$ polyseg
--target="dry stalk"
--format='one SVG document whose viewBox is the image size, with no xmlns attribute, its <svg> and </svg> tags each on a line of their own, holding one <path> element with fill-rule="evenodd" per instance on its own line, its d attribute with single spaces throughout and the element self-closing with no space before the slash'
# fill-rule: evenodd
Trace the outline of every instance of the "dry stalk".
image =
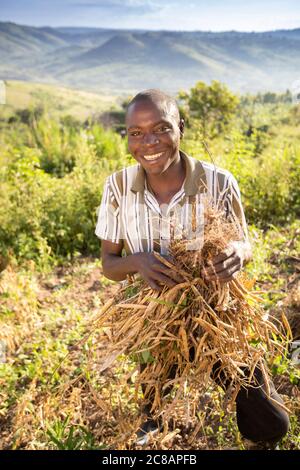
<svg viewBox="0 0 300 470">
<path fill-rule="evenodd" d="M 260 306 L 261 300 L 255 292 L 249 292 L 254 283 L 243 273 L 231 281 L 223 285 L 218 282 L 209 282 L 202 277 L 203 270 L 211 263 L 211 259 L 225 249 L 231 241 L 241 239 L 236 223 L 225 218 L 222 211 L 208 203 L 205 207 L 204 239 L 201 250 L 197 252 L 187 250 L 187 240 L 173 240 L 170 245 L 170 259 L 167 260 L 156 253 L 157 258 L 169 268 L 181 275 L 185 281 L 170 289 L 165 287 L 162 292 L 152 291 L 143 280 L 132 277 L 127 287 L 121 289 L 115 301 L 107 303 L 98 316 L 93 318 L 93 327 L 110 329 L 110 341 L 107 343 L 107 335 L 102 336 L 107 345 L 103 365 L 108 368 L 119 354 L 133 355 L 138 362 L 145 363 L 136 385 L 143 384 L 146 397 L 151 398 L 152 410 L 158 414 L 166 410 L 170 411 L 179 398 L 184 396 L 185 381 L 192 387 L 202 388 L 211 375 L 225 388 L 230 384 L 232 395 L 242 386 L 256 386 L 254 373 L 257 366 L 262 371 L 267 395 L 270 396 L 269 378 L 265 364 L 265 356 L 273 357 L 282 353 L 284 338 L 274 324 L 264 319 L 264 312 Z M 172 388 L 174 396 L 168 394 Z M 218 367 L 218 374 L 214 371 Z"/>
</svg>

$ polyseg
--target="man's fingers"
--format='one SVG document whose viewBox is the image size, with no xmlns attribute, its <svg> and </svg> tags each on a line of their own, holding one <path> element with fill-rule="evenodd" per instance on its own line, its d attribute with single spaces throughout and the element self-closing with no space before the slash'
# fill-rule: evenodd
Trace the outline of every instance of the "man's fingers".
<svg viewBox="0 0 300 470">
<path fill-rule="evenodd" d="M 156 272 L 152 274 L 152 279 L 155 279 L 156 283 L 158 281 L 169 287 L 173 287 L 178 284 L 172 279 L 164 274 L 160 272 Z"/>
<path fill-rule="evenodd" d="M 241 265 L 239 259 L 235 257 L 227 259 L 223 262 L 216 265 L 210 266 L 207 268 L 205 268 L 206 273 L 208 276 L 218 274 L 218 275 L 224 271 L 227 271 L 236 266 L 241 269 Z"/>
<path fill-rule="evenodd" d="M 240 270 L 240 266 L 235 264 L 233 264 L 228 268 L 223 270 L 217 273 L 209 274 L 211 275 L 206 274 L 205 270 L 203 270 L 203 274 L 206 279 L 211 281 L 215 281 L 219 280 L 220 281 L 228 281 L 233 279 L 234 275 L 236 275 L 239 271 Z"/>
<path fill-rule="evenodd" d="M 235 251 L 234 247 L 231 246 L 227 248 L 220 253 L 211 260 L 212 264 L 215 265 L 222 262 L 227 259 L 231 257 L 234 253 Z"/>
<path fill-rule="evenodd" d="M 159 272 L 164 274 L 165 275 L 178 283 L 184 282 L 184 278 L 179 274 L 177 272 L 167 268 L 163 265 L 159 265 L 161 266 L 156 266 L 156 268 Z"/>
<path fill-rule="evenodd" d="M 220 279 L 219 280 L 227 279 L 231 279 L 232 278 L 234 274 L 238 273 L 239 269 L 238 267 L 232 267 L 231 269 L 225 270 L 220 273 L 213 277 Z M 211 276 L 210 279 L 212 278 Z"/>
</svg>

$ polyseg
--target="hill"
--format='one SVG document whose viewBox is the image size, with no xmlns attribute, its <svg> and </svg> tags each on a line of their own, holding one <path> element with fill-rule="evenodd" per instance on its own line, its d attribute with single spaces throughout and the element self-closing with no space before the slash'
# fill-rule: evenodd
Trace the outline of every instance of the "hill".
<svg viewBox="0 0 300 470">
<path fill-rule="evenodd" d="M 44 106 L 54 117 L 62 114 L 67 115 L 71 115 L 80 120 L 84 120 L 89 116 L 109 110 L 117 106 L 117 101 L 115 96 L 105 95 L 101 96 L 97 94 L 58 86 L 17 81 L 5 81 L 6 91 L 6 104 L 0 107 L 0 117 L 6 117 L 17 110 L 33 107 Z"/>
<path fill-rule="evenodd" d="M 227 83 L 233 90 L 242 92 L 269 91 L 283 91 L 290 88 L 299 75 L 300 65 L 300 29 L 271 31 L 262 33 L 245 33 L 233 31 L 217 33 L 209 32 L 148 31 L 140 30 L 118 30 L 99 28 L 37 28 L 9 23 L 0 23 L 0 50 L 2 58 L 0 72 L 2 78 L 54 83 L 109 94 L 133 93 L 147 87 L 159 87 L 171 92 L 189 88 L 198 80 L 208 81 L 215 79 Z"/>
</svg>

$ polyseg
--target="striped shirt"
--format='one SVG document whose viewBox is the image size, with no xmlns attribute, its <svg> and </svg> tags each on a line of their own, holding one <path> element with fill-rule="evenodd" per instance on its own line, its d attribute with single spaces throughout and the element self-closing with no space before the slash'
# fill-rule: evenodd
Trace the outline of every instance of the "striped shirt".
<svg viewBox="0 0 300 470">
<path fill-rule="evenodd" d="M 185 180 L 181 188 L 172 198 L 169 204 L 159 204 L 154 195 L 148 188 L 144 168 L 139 164 L 135 165 L 114 173 L 106 179 L 101 204 L 98 210 L 98 219 L 95 233 L 99 238 L 116 243 L 122 242 L 126 255 L 141 252 L 149 252 L 156 251 L 166 255 L 171 238 L 186 238 L 190 240 L 190 249 L 199 249 L 199 243 L 204 226 L 204 200 L 208 197 L 214 205 L 222 202 L 227 217 L 231 217 L 239 225 L 240 239 L 248 239 L 248 233 L 238 185 L 232 174 L 209 163 L 197 160 L 180 151 L 181 158 L 185 161 L 186 175 Z"/>
</svg>

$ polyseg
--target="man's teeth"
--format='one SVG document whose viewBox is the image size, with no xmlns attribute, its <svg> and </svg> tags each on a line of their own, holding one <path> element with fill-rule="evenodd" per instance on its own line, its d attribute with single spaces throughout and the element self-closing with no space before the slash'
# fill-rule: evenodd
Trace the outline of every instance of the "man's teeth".
<svg viewBox="0 0 300 470">
<path fill-rule="evenodd" d="M 160 157 L 163 153 L 162 151 L 161 153 L 159 153 L 151 155 L 144 155 L 144 157 L 145 159 L 151 161 L 149 160 L 154 160 Z"/>
</svg>

